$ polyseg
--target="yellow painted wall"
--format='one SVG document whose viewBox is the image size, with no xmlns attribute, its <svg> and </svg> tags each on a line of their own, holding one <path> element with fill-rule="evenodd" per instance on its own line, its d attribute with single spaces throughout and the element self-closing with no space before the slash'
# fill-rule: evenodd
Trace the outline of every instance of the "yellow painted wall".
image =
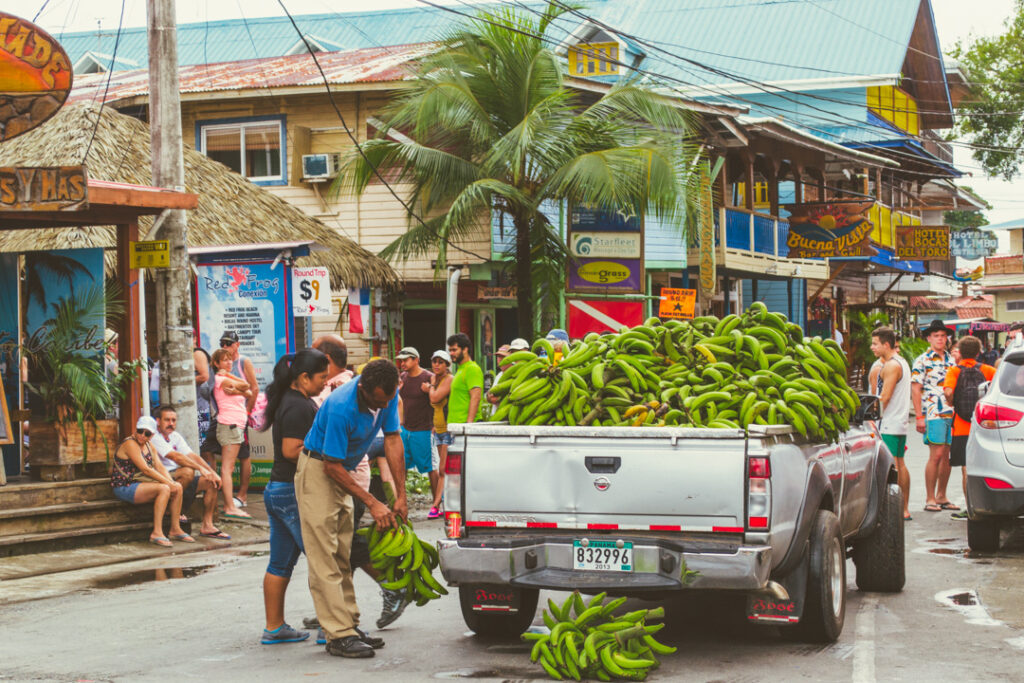
<svg viewBox="0 0 1024 683">
<path fill-rule="evenodd" d="M 898 128 L 910 134 L 915 136 L 920 134 L 920 122 L 916 100 L 907 93 L 900 89 L 892 86 L 875 86 L 867 88 L 867 105 L 869 110 Z"/>
</svg>

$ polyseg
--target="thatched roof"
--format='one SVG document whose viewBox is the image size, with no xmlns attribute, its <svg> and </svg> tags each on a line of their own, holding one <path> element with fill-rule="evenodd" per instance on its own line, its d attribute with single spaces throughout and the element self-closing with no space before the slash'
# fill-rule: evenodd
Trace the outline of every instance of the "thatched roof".
<svg viewBox="0 0 1024 683">
<path fill-rule="evenodd" d="M 385 261 L 277 196 L 185 145 L 184 154 L 186 191 L 200 195 L 197 209 L 188 212 L 189 246 L 226 246 L 242 244 L 312 240 L 324 249 L 297 260 L 299 264 L 329 266 L 334 287 L 397 287 L 400 277 Z M 104 107 L 98 128 L 99 107 L 94 105 L 68 105 L 43 126 L 0 145 L 0 166 L 28 165 L 35 166 L 79 164 L 89 147 L 86 163 L 90 178 L 143 185 L 151 185 L 150 131 L 146 123 Z M 87 247 L 115 247 L 114 227 L 0 231 L 0 253 Z M 140 219 L 140 231 L 144 234 L 153 222 L 151 218 Z M 95 129 L 95 139 L 88 145 Z"/>
</svg>

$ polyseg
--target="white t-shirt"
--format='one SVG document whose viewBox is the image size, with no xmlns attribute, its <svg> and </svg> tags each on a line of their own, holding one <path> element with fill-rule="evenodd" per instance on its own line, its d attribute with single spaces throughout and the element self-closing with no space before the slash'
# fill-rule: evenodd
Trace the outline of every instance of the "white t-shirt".
<svg viewBox="0 0 1024 683">
<path fill-rule="evenodd" d="M 168 439 L 164 437 L 162 433 L 158 432 L 153 435 L 151 443 L 168 472 L 176 470 L 179 466 L 176 462 L 166 456 L 171 452 L 177 452 L 186 455 L 194 453 L 183 437 L 177 431 L 173 431 Z"/>
</svg>

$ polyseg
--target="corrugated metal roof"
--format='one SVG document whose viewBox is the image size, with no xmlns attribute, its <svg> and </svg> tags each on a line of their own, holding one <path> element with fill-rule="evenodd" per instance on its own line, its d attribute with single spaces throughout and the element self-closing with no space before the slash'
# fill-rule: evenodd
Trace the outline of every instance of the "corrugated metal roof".
<svg viewBox="0 0 1024 683">
<path fill-rule="evenodd" d="M 187 93 L 306 86 L 323 87 L 323 78 L 311 56 L 307 54 L 180 67 L 180 92 Z M 400 81 L 408 77 L 406 64 L 427 54 L 436 47 L 431 43 L 355 50 L 317 54 L 317 60 L 329 83 L 334 84 Z M 76 78 L 69 101 L 74 102 L 103 100 L 109 102 L 149 94 L 148 70 L 141 69 L 132 71 L 89 75 Z"/>
</svg>

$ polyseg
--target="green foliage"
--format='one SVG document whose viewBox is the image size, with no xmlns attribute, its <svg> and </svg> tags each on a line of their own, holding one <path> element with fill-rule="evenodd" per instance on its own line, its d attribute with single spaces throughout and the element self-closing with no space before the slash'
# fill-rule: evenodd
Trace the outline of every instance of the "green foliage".
<svg viewBox="0 0 1024 683">
<path fill-rule="evenodd" d="M 436 253 L 436 273 L 442 275 L 453 256 L 449 242 L 464 244 L 479 237 L 493 215 L 503 214 L 515 237 L 511 263 L 518 291 L 519 335 L 533 336 L 536 310 L 551 311 L 563 286 L 569 258 L 563 239 L 544 211 L 565 201 L 647 213 L 683 231 L 690 202 L 696 201 L 698 147 L 693 142 L 691 117 L 673 101 L 648 89 L 636 79 L 623 79 L 599 98 L 565 87 L 562 59 L 550 47 L 559 39 L 542 35 L 565 9 L 550 2 L 542 18 L 507 8 L 492 10 L 445 35 L 438 50 L 420 61 L 408 87 L 378 115 L 384 124 L 376 137 L 348 155 L 331 192 L 361 195 L 379 172 L 408 195 L 409 203 L 427 224 L 410 215 L 408 231 L 381 252 L 385 258 L 402 259 Z"/>
<path fill-rule="evenodd" d="M 1024 1 L 1016 0 L 1012 16 L 1006 20 L 1004 33 L 998 36 L 978 38 L 968 45 L 957 44 L 951 53 L 966 73 L 971 90 L 959 107 L 956 132 L 980 147 L 973 152 L 973 156 L 990 176 L 1000 176 L 1009 181 L 1020 174 L 1020 165 L 1024 158 L 1024 118 L 1019 114 L 1024 108 Z"/>
<path fill-rule="evenodd" d="M 406 478 L 406 489 L 407 495 L 416 494 L 429 496 L 432 492 L 430 482 L 429 475 L 422 474 L 415 470 L 408 470 Z"/>
<path fill-rule="evenodd" d="M 951 227 L 952 230 L 962 230 L 978 228 L 990 223 L 983 213 L 974 211 L 946 211 L 944 214 L 944 222 Z"/>
<path fill-rule="evenodd" d="M 117 401 L 124 398 L 127 387 L 145 365 L 142 359 L 123 364 L 108 375 L 104 362 L 112 344 L 104 339 L 104 320 L 118 317 L 124 309 L 113 297 L 107 299 L 102 285 L 96 285 L 52 304 L 54 314 L 41 325 L 40 333 L 33 336 L 21 349 L 29 364 L 29 380 L 26 384 L 29 391 L 40 399 L 46 421 L 63 426 L 74 424 L 81 430 L 85 442 L 85 426 L 105 417 L 112 412 Z"/>
<path fill-rule="evenodd" d="M 906 337 L 900 340 L 900 355 L 907 361 L 908 365 L 912 366 L 916 358 L 926 350 L 929 346 L 928 340 L 918 337 Z"/>
</svg>

